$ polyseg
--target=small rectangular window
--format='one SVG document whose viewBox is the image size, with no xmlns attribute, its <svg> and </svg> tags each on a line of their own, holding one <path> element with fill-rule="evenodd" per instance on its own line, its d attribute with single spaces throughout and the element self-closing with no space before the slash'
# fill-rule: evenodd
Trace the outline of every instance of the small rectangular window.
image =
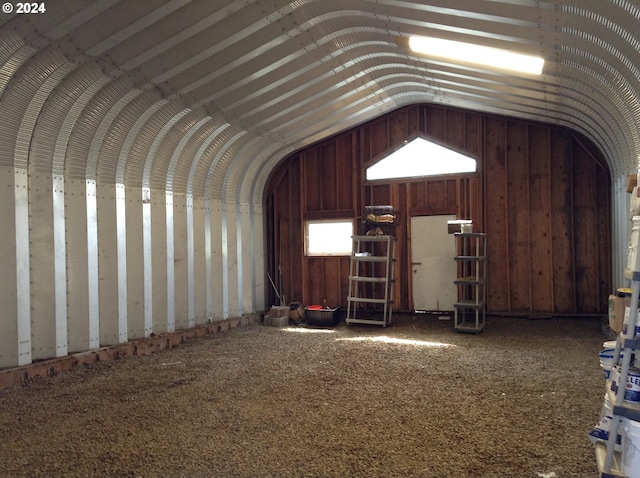
<svg viewBox="0 0 640 478">
<path fill-rule="evenodd" d="M 312 220 L 306 221 L 305 228 L 305 254 L 308 256 L 330 256 L 351 255 L 352 251 L 353 220 L 348 219 L 342 220 Z"/>
</svg>

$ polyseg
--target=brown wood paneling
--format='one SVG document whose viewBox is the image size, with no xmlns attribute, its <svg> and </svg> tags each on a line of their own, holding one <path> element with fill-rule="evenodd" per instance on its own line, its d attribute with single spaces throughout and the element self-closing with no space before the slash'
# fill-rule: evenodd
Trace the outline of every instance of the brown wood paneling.
<svg viewBox="0 0 640 478">
<path fill-rule="evenodd" d="M 426 132 L 427 136 L 440 142 L 445 142 L 445 131 L 446 127 L 445 118 L 445 109 L 441 107 L 435 106 L 426 109 L 425 113 L 426 121 Z"/>
<path fill-rule="evenodd" d="M 337 138 L 336 143 L 336 167 L 337 173 L 335 177 L 337 192 L 337 210 L 346 210 L 353 209 L 354 205 L 353 194 L 353 140 L 353 135 L 349 134 L 344 134 Z"/>
<path fill-rule="evenodd" d="M 551 183 L 552 179 L 550 173 L 550 133 L 548 127 L 529 125 L 529 192 L 531 269 L 531 303 L 533 312 L 543 312 L 553 310 L 553 267 L 551 251 L 553 245 L 551 237 L 552 226 L 551 215 Z"/>
<path fill-rule="evenodd" d="M 399 145 L 409 136 L 407 111 L 406 109 L 402 109 L 394 113 L 392 113 L 389 119 L 389 147 L 395 148 Z"/>
<path fill-rule="evenodd" d="M 598 300 L 599 290 L 597 261 L 592 260 L 598 257 L 597 245 L 596 218 L 597 205 L 595 192 L 596 166 L 594 162 L 584 154 L 581 148 L 576 148 L 574 143 L 573 154 L 574 173 L 573 178 L 574 184 L 573 188 L 574 194 L 574 221 L 573 225 L 575 250 L 575 285 L 578 308 L 586 312 L 596 312 L 599 308 Z M 585 194 L 584 191 L 592 191 L 592 194 Z"/>
<path fill-rule="evenodd" d="M 517 312 L 528 312 L 531 308 L 531 262 L 530 239 L 529 189 L 528 176 L 529 167 L 528 160 L 528 132 L 526 123 L 517 121 L 507 121 L 507 165 L 506 169 L 507 183 L 507 199 L 508 245 L 509 255 L 508 259 L 509 281 L 506 285 L 509 289 L 510 303 L 511 310 Z"/>
<path fill-rule="evenodd" d="M 551 184 L 551 203 L 553 276 L 554 313 L 570 313 L 577 310 L 575 299 L 574 275 L 573 222 L 573 186 L 572 177 L 573 173 L 570 136 L 562 131 L 551 131 L 551 160 L 550 170 L 553 180 Z"/>
<path fill-rule="evenodd" d="M 305 195 L 302 199 L 304 202 L 304 211 L 322 211 L 322 206 L 323 192 L 317 178 L 321 175 L 323 168 L 327 166 L 322 162 L 318 149 L 314 148 L 304 152 L 301 158 L 303 170 L 301 179 L 304 181 L 304 187 Z"/>
<path fill-rule="evenodd" d="M 480 158 L 482 153 L 482 139 L 481 132 L 482 118 L 481 114 L 465 112 L 465 131 L 464 129 L 465 138 L 464 148 L 473 158 Z"/>
<path fill-rule="evenodd" d="M 318 159 L 318 163 L 323 166 L 318 171 L 319 174 L 309 182 L 320 189 L 321 205 L 321 210 L 325 211 L 329 211 L 338 209 L 338 196 L 337 177 L 339 177 L 341 172 L 338 168 L 338 164 L 336 158 L 336 141 L 325 144 L 322 144 L 320 148 L 320 154 Z"/>
<path fill-rule="evenodd" d="M 486 195 L 484 199 L 485 203 L 485 231 L 488 237 L 487 246 L 488 279 L 487 290 L 488 309 L 497 312 L 505 312 L 510 310 L 509 292 L 508 287 L 510 281 L 509 268 L 504 266 L 511 258 L 508 243 L 509 231 L 507 221 L 508 206 L 507 201 L 506 158 L 506 119 L 498 117 L 486 117 L 484 121 L 484 154 L 483 163 Z"/>
<path fill-rule="evenodd" d="M 466 147 L 466 126 L 465 115 L 463 111 L 455 110 L 446 110 L 446 117 L 445 143 L 453 147 L 458 151 L 463 151 Z"/>
<path fill-rule="evenodd" d="M 407 135 L 411 135 L 414 131 L 415 132 L 421 131 L 420 114 L 422 110 L 418 105 L 408 107 L 406 110 L 407 112 Z"/>
<path fill-rule="evenodd" d="M 367 156 L 363 158 L 367 163 L 372 160 L 382 155 L 391 146 L 389 143 L 389 125 L 387 120 L 379 120 L 371 123 L 370 128 L 370 132 L 368 154 Z"/>
<path fill-rule="evenodd" d="M 349 257 L 310 258 L 304 256 L 304 220 L 308 219 L 352 217 L 359 233 L 365 233 L 361 218 L 365 205 L 393 205 L 398 209 L 396 286 L 394 294 L 395 308 L 403 310 L 411 306 L 411 276 L 408 222 L 412 215 L 452 214 L 474 220 L 474 229 L 488 233 L 488 312 L 504 314 L 589 314 L 606 312 L 606 302 L 611 282 L 610 194 L 611 180 L 600 152 L 582 137 L 563 128 L 435 105 L 422 104 L 406 107 L 310 147 L 287 158 L 273 174 L 267 189 L 266 205 L 268 269 L 276 276 L 279 264 L 283 268 L 287 297 L 309 303 L 347 304 Z M 387 154 L 405 139 L 409 139 L 420 134 L 478 159 L 477 173 L 466 176 L 448 176 L 366 183 L 363 177 L 365 166 Z"/>
</svg>

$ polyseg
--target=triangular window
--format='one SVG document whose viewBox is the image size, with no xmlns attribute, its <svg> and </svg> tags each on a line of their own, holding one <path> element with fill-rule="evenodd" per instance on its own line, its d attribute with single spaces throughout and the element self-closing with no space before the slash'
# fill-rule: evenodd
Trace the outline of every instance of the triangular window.
<svg viewBox="0 0 640 478">
<path fill-rule="evenodd" d="M 476 160 L 427 140 L 419 137 L 408 142 L 403 146 L 366 169 L 366 180 L 372 180 L 427 176 L 476 172 Z"/>
</svg>

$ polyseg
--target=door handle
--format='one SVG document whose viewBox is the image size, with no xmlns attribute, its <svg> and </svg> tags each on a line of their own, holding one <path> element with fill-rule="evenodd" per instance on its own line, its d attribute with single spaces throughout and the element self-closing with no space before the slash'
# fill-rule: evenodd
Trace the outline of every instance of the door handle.
<svg viewBox="0 0 640 478">
<path fill-rule="evenodd" d="M 420 265 L 423 263 L 419 262 L 413 262 L 411 263 L 412 267 L 414 265 Z"/>
</svg>

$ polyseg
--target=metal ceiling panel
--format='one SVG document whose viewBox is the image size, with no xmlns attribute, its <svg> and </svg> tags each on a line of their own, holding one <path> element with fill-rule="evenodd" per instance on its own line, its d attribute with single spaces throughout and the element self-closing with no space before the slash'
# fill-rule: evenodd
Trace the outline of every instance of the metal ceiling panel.
<svg viewBox="0 0 640 478">
<path fill-rule="evenodd" d="M 427 2 L 400 0 L 217 1 L 159 0 L 136 2 L 105 0 L 95 2 L 65 1 L 50 8 L 50 14 L 25 20 L 15 15 L 6 20 L 0 33 L 17 32 L 26 47 L 42 49 L 44 43 L 65 53 L 69 63 L 80 64 L 93 57 L 107 78 L 125 77 L 133 89 L 154 90 L 159 98 L 178 102 L 177 110 L 190 109 L 208 116 L 219 114 L 249 134 L 298 147 L 414 100 L 459 103 L 481 110 L 525 115 L 577 128 L 594 139 L 609 158 L 616 175 L 633 168 L 640 148 L 638 89 L 639 66 L 637 33 L 640 16 L 637 4 L 625 0 L 556 2 L 511 0 L 457 1 L 434 0 Z M 524 78 L 426 60 L 408 51 L 401 42 L 411 34 L 435 34 L 447 38 L 480 41 L 489 45 L 544 55 L 548 61 L 542 78 Z M 621 147 L 619 137 L 632 138 Z M 570 81 L 579 74 L 582 84 Z"/>
</svg>

